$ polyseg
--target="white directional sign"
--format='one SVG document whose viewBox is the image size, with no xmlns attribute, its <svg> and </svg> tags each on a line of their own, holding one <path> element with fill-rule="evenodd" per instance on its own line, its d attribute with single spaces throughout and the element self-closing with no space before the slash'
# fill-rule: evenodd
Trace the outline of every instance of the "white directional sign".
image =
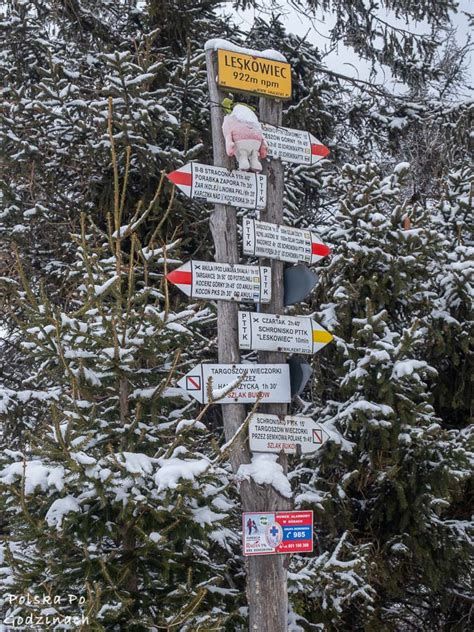
<svg viewBox="0 0 474 632">
<path fill-rule="evenodd" d="M 243 254 L 297 263 L 306 263 L 313 264 L 330 253 L 330 249 L 322 243 L 319 237 L 312 231 L 298 229 L 286 226 L 244 218 L 243 223 Z"/>
<path fill-rule="evenodd" d="M 334 337 L 309 316 L 281 316 L 272 314 L 238 311 L 239 348 L 244 349 L 266 351 L 280 351 L 288 353 L 314 354 L 331 341 Z"/>
<path fill-rule="evenodd" d="M 323 427 L 315 422 L 310 417 L 296 416 L 284 416 L 282 420 L 276 415 L 255 413 L 251 418 L 249 426 L 249 443 L 251 452 L 270 452 L 277 453 L 282 450 L 287 454 L 297 454 L 297 445 L 301 446 L 301 453 L 305 454 L 317 451 L 329 437 Z"/>
<path fill-rule="evenodd" d="M 279 158 L 284 162 L 290 163 L 311 165 L 326 157 L 330 153 L 328 148 L 326 147 L 309 132 L 287 128 L 274 126 L 267 124 L 262 124 L 265 139 L 268 145 L 268 155 L 275 158 Z"/>
<path fill-rule="evenodd" d="M 230 300 L 261 303 L 268 303 L 271 299 L 271 267 L 255 266 L 191 260 L 179 268 L 167 274 L 167 280 L 174 284 L 186 294 L 192 298 L 203 299 Z"/>
<path fill-rule="evenodd" d="M 265 175 L 236 170 L 231 172 L 224 168 L 192 162 L 167 175 L 168 179 L 172 182 L 189 197 L 209 203 L 220 203 L 242 208 L 261 209 L 266 206 L 266 194 L 267 184 Z"/>
<path fill-rule="evenodd" d="M 291 401 L 289 369 L 287 364 L 199 364 L 188 372 L 182 379 L 178 381 L 178 386 L 182 388 L 190 395 L 201 403 L 207 403 L 211 401 L 209 397 L 209 379 L 212 378 L 212 400 L 218 400 L 218 404 L 235 403 L 252 403 L 258 398 L 267 403 L 287 403 Z M 231 385 L 245 375 L 244 379 L 222 398 L 218 399 Z"/>
</svg>

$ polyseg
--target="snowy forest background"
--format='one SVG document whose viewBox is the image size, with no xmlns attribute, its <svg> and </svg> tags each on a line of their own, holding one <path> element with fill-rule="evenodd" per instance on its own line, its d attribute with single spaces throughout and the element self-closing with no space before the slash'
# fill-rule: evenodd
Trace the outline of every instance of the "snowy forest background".
<svg viewBox="0 0 474 632">
<path fill-rule="evenodd" d="M 284 104 L 284 126 L 310 131 L 332 150 L 329 158 L 311 167 L 286 165 L 285 218 L 290 225 L 314 228 L 334 252 L 318 265 L 319 283 L 310 298 L 293 312 L 312 314 L 336 339 L 313 359 L 313 380 L 291 409 L 311 416 L 326 427 L 332 438 L 315 455 L 289 459 L 293 506 L 315 510 L 315 555 L 292 556 L 289 567 L 290 631 L 462 631 L 474 627 L 472 579 L 472 477 L 471 374 L 473 241 L 472 232 L 472 167 L 470 153 L 469 45 L 458 41 L 449 27 L 455 0 L 294 0 L 282 6 L 309 15 L 313 9 L 333 16 L 332 40 L 342 42 L 376 71 L 382 63 L 405 87 L 394 94 L 375 77 L 367 82 L 327 69 L 323 50 L 283 28 L 281 6 L 256 15 L 253 27 L 241 33 L 218 0 L 4 0 L 2 7 L 2 204 L 0 210 L 0 408 L 2 448 L 0 455 L 0 626 L 7 616 L 88 614 L 87 630 L 246 630 L 245 562 L 241 554 L 238 482 L 231 473 L 217 405 L 205 409 L 185 399 L 174 383 L 197 362 L 216 359 L 215 304 L 192 302 L 163 281 L 166 270 L 190 258 L 213 259 L 208 222 L 210 208 L 177 194 L 162 175 L 191 160 L 212 163 L 208 96 L 203 45 L 216 36 L 256 49 L 274 48 L 284 54 L 293 67 L 293 99 Z M 34 595 L 83 595 L 83 606 L 34 604 Z M 429 34 L 415 35 L 409 26 L 423 19 Z M 30 595 L 29 604 L 12 604 L 7 594 Z M 259 7 L 257 0 L 235 0 L 235 8 Z M 406 23 L 393 28 L 384 8 Z"/>
</svg>

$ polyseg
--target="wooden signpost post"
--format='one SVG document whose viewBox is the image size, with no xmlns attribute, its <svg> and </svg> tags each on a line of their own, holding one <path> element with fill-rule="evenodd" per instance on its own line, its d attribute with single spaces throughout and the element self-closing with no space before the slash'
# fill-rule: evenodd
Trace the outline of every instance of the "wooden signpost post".
<svg viewBox="0 0 474 632">
<path fill-rule="evenodd" d="M 288 609 L 287 572 L 284 556 L 269 555 L 249 557 L 247 561 L 247 595 L 249 610 L 249 629 L 253 632 L 287 632 Z M 236 212 L 222 204 L 216 204 L 210 219 L 210 224 L 215 246 L 215 261 L 237 264 L 239 260 Z M 218 358 L 220 363 L 240 363 L 240 356 L 238 333 L 237 303 L 218 301 Z M 233 75 L 239 69 L 229 70 L 230 74 L 223 75 L 225 64 L 239 63 L 220 53 L 219 71 L 216 62 L 216 55 L 212 47 L 207 47 L 206 56 L 210 104 L 220 104 L 226 95 L 217 84 L 240 89 L 250 89 L 254 86 L 261 87 L 261 82 L 257 76 L 257 84 L 248 82 L 244 85 L 231 83 L 246 80 Z M 280 495 L 271 485 L 257 485 L 252 479 L 241 482 L 240 489 L 243 511 L 251 512 L 290 510 L 289 500 Z M 268 180 L 266 207 L 262 212 L 266 221 L 281 224 L 283 220 L 283 167 L 280 161 L 272 160 L 263 167 Z M 231 159 L 227 156 L 222 132 L 223 110 L 218 107 L 211 107 L 211 123 L 215 166 L 231 168 Z M 245 420 L 246 414 L 245 405 L 238 403 L 222 405 L 222 411 L 225 437 L 228 442 L 235 434 Z M 272 261 L 272 286 L 270 312 L 281 312 L 283 307 L 283 262 Z M 260 103 L 260 117 L 270 123 L 281 124 L 282 104 L 272 99 L 261 98 Z M 242 437 L 232 452 L 231 461 L 234 472 L 243 464 L 251 462 L 247 439 Z M 270 80 L 278 86 L 265 86 L 266 94 L 288 98 L 291 94 L 291 75 L 284 78 L 283 73 L 280 79 Z M 259 358 L 259 363 L 285 364 L 284 353 L 263 352 Z M 281 414 L 286 413 L 286 404 L 266 404 L 266 412 Z M 281 456 L 280 460 L 286 472 L 287 467 L 286 456 Z M 289 71 L 289 65 L 285 63 L 286 75 Z M 244 55 L 243 64 L 247 61 Z"/>
<path fill-rule="evenodd" d="M 232 443 L 230 459 L 234 473 L 251 461 L 249 442 L 240 430 L 247 416 L 246 404 L 259 403 L 258 411 L 250 421 L 250 450 L 276 453 L 283 472 L 287 472 L 287 454 L 315 452 L 328 436 L 311 418 L 288 416 L 287 406 L 292 396 L 302 391 L 311 373 L 310 365 L 299 356 L 285 357 L 289 353 L 313 354 L 332 340 L 332 335 L 307 316 L 284 316 L 284 306 L 305 300 L 318 278 L 305 264 L 312 265 L 330 252 L 313 231 L 283 226 L 284 161 L 310 165 L 328 154 L 328 150 L 309 133 L 281 127 L 282 109 L 281 99 L 291 98 L 291 68 L 279 53 L 242 50 L 220 39 L 206 42 L 206 61 L 210 101 L 214 166 L 191 162 L 168 174 L 168 178 L 189 197 L 215 205 L 209 221 L 215 248 L 215 261 L 189 261 L 167 274 L 167 279 L 192 299 L 217 300 L 218 364 L 202 363 L 189 370 L 177 384 L 189 395 L 201 403 L 217 403 L 221 407 L 225 440 Z M 250 632 L 288 632 L 287 556 L 281 554 L 313 551 L 313 516 L 311 511 L 291 511 L 290 500 L 269 484 L 258 484 L 250 477 L 242 477 L 239 488 L 243 513 L 243 551 L 245 556 Z M 253 173 L 236 169 L 234 161 L 226 153 L 240 142 L 241 151 L 255 152 L 266 145 L 257 118 L 240 104 L 241 121 L 235 108 L 236 127 L 251 129 L 258 137 L 224 138 L 222 129 L 224 109 L 219 107 L 226 95 L 221 88 L 260 95 L 259 112 L 267 138 L 269 159 L 263 163 L 263 173 Z M 239 264 L 236 208 L 260 210 L 260 220 L 246 217 L 243 221 L 243 253 L 259 257 L 259 266 Z M 241 363 L 240 349 L 258 350 L 258 363 Z M 258 303 L 255 312 L 237 310 L 240 302 Z M 254 155 L 249 164 L 261 168 Z M 284 269 L 284 262 L 295 264 Z M 243 170 L 245 162 L 238 159 Z"/>
</svg>

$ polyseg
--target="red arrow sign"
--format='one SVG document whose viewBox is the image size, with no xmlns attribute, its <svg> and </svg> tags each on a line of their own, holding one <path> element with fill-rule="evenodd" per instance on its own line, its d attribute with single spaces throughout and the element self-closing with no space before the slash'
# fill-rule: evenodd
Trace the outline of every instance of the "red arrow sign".
<svg viewBox="0 0 474 632">
<path fill-rule="evenodd" d="M 312 242 L 311 246 L 312 252 L 313 255 L 317 255 L 319 257 L 323 257 L 328 255 L 331 253 L 331 249 L 327 246 L 321 243 L 316 242 Z"/>
<path fill-rule="evenodd" d="M 237 264 L 233 265 L 225 263 L 197 261 L 193 260 L 186 263 L 179 268 L 167 274 L 167 280 L 175 285 L 188 296 L 199 299 L 232 300 L 245 302 L 268 303 L 271 298 L 271 268 L 263 266 L 250 266 Z"/>
<path fill-rule="evenodd" d="M 243 252 L 248 255 L 266 257 L 294 263 L 303 262 L 313 264 L 323 257 L 329 255 L 331 251 L 329 247 L 322 243 L 317 234 L 310 230 L 297 229 L 289 226 L 273 224 L 244 217 L 243 224 Z"/>
<path fill-rule="evenodd" d="M 328 156 L 331 151 L 309 132 L 305 131 L 266 124 L 263 124 L 264 135 L 268 145 L 268 155 L 274 158 L 278 158 L 287 163 L 312 165 Z"/>
<path fill-rule="evenodd" d="M 231 171 L 221 167 L 193 162 L 189 162 L 166 176 L 184 193 L 189 197 L 211 203 L 221 203 L 240 208 L 263 209 L 266 204 L 266 176 L 261 174 L 246 172 L 237 170 Z"/>
<path fill-rule="evenodd" d="M 184 172 L 180 170 L 176 170 L 167 175 L 168 179 L 172 182 L 178 186 L 183 185 L 183 186 L 192 187 L 192 173 Z"/>
<path fill-rule="evenodd" d="M 325 146 L 321 144 L 311 144 L 311 154 L 314 156 L 319 156 L 324 157 L 328 156 L 330 152 L 328 148 Z"/>
</svg>

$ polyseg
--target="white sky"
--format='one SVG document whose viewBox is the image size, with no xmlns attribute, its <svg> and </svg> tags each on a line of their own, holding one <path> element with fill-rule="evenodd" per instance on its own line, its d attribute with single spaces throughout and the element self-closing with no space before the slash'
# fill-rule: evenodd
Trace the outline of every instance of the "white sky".
<svg viewBox="0 0 474 632">
<path fill-rule="evenodd" d="M 282 0 L 279 6 L 282 21 L 288 31 L 304 37 L 307 33 L 308 41 L 322 50 L 329 50 L 330 44 L 328 34 L 336 18 L 327 12 L 321 12 L 314 20 L 296 12 L 288 3 Z M 329 68 L 340 73 L 365 80 L 369 79 L 370 71 L 369 64 L 364 60 L 357 57 L 353 50 L 341 44 L 324 59 Z M 465 43 L 469 34 L 469 30 L 467 18 L 461 11 L 468 11 L 472 6 L 470 0 L 459 0 L 459 12 L 453 15 L 453 24 L 457 31 L 457 38 L 460 43 Z M 231 2 L 225 2 L 226 7 L 223 12 L 234 13 L 234 22 L 244 30 L 248 30 L 252 27 L 255 17 L 268 15 L 265 10 L 261 11 L 250 9 L 243 11 L 233 11 Z M 425 22 L 407 22 L 406 20 L 398 19 L 392 13 L 385 10 L 379 10 L 379 16 L 387 22 L 415 33 L 429 33 L 430 29 Z M 391 89 L 400 90 L 401 86 L 395 87 L 390 71 L 386 67 L 385 72 L 378 73 L 377 80 L 383 83 L 387 82 Z M 472 62 L 470 68 L 470 82 L 473 83 Z M 269 4 L 267 0 L 262 0 L 260 5 L 264 6 Z"/>
</svg>

